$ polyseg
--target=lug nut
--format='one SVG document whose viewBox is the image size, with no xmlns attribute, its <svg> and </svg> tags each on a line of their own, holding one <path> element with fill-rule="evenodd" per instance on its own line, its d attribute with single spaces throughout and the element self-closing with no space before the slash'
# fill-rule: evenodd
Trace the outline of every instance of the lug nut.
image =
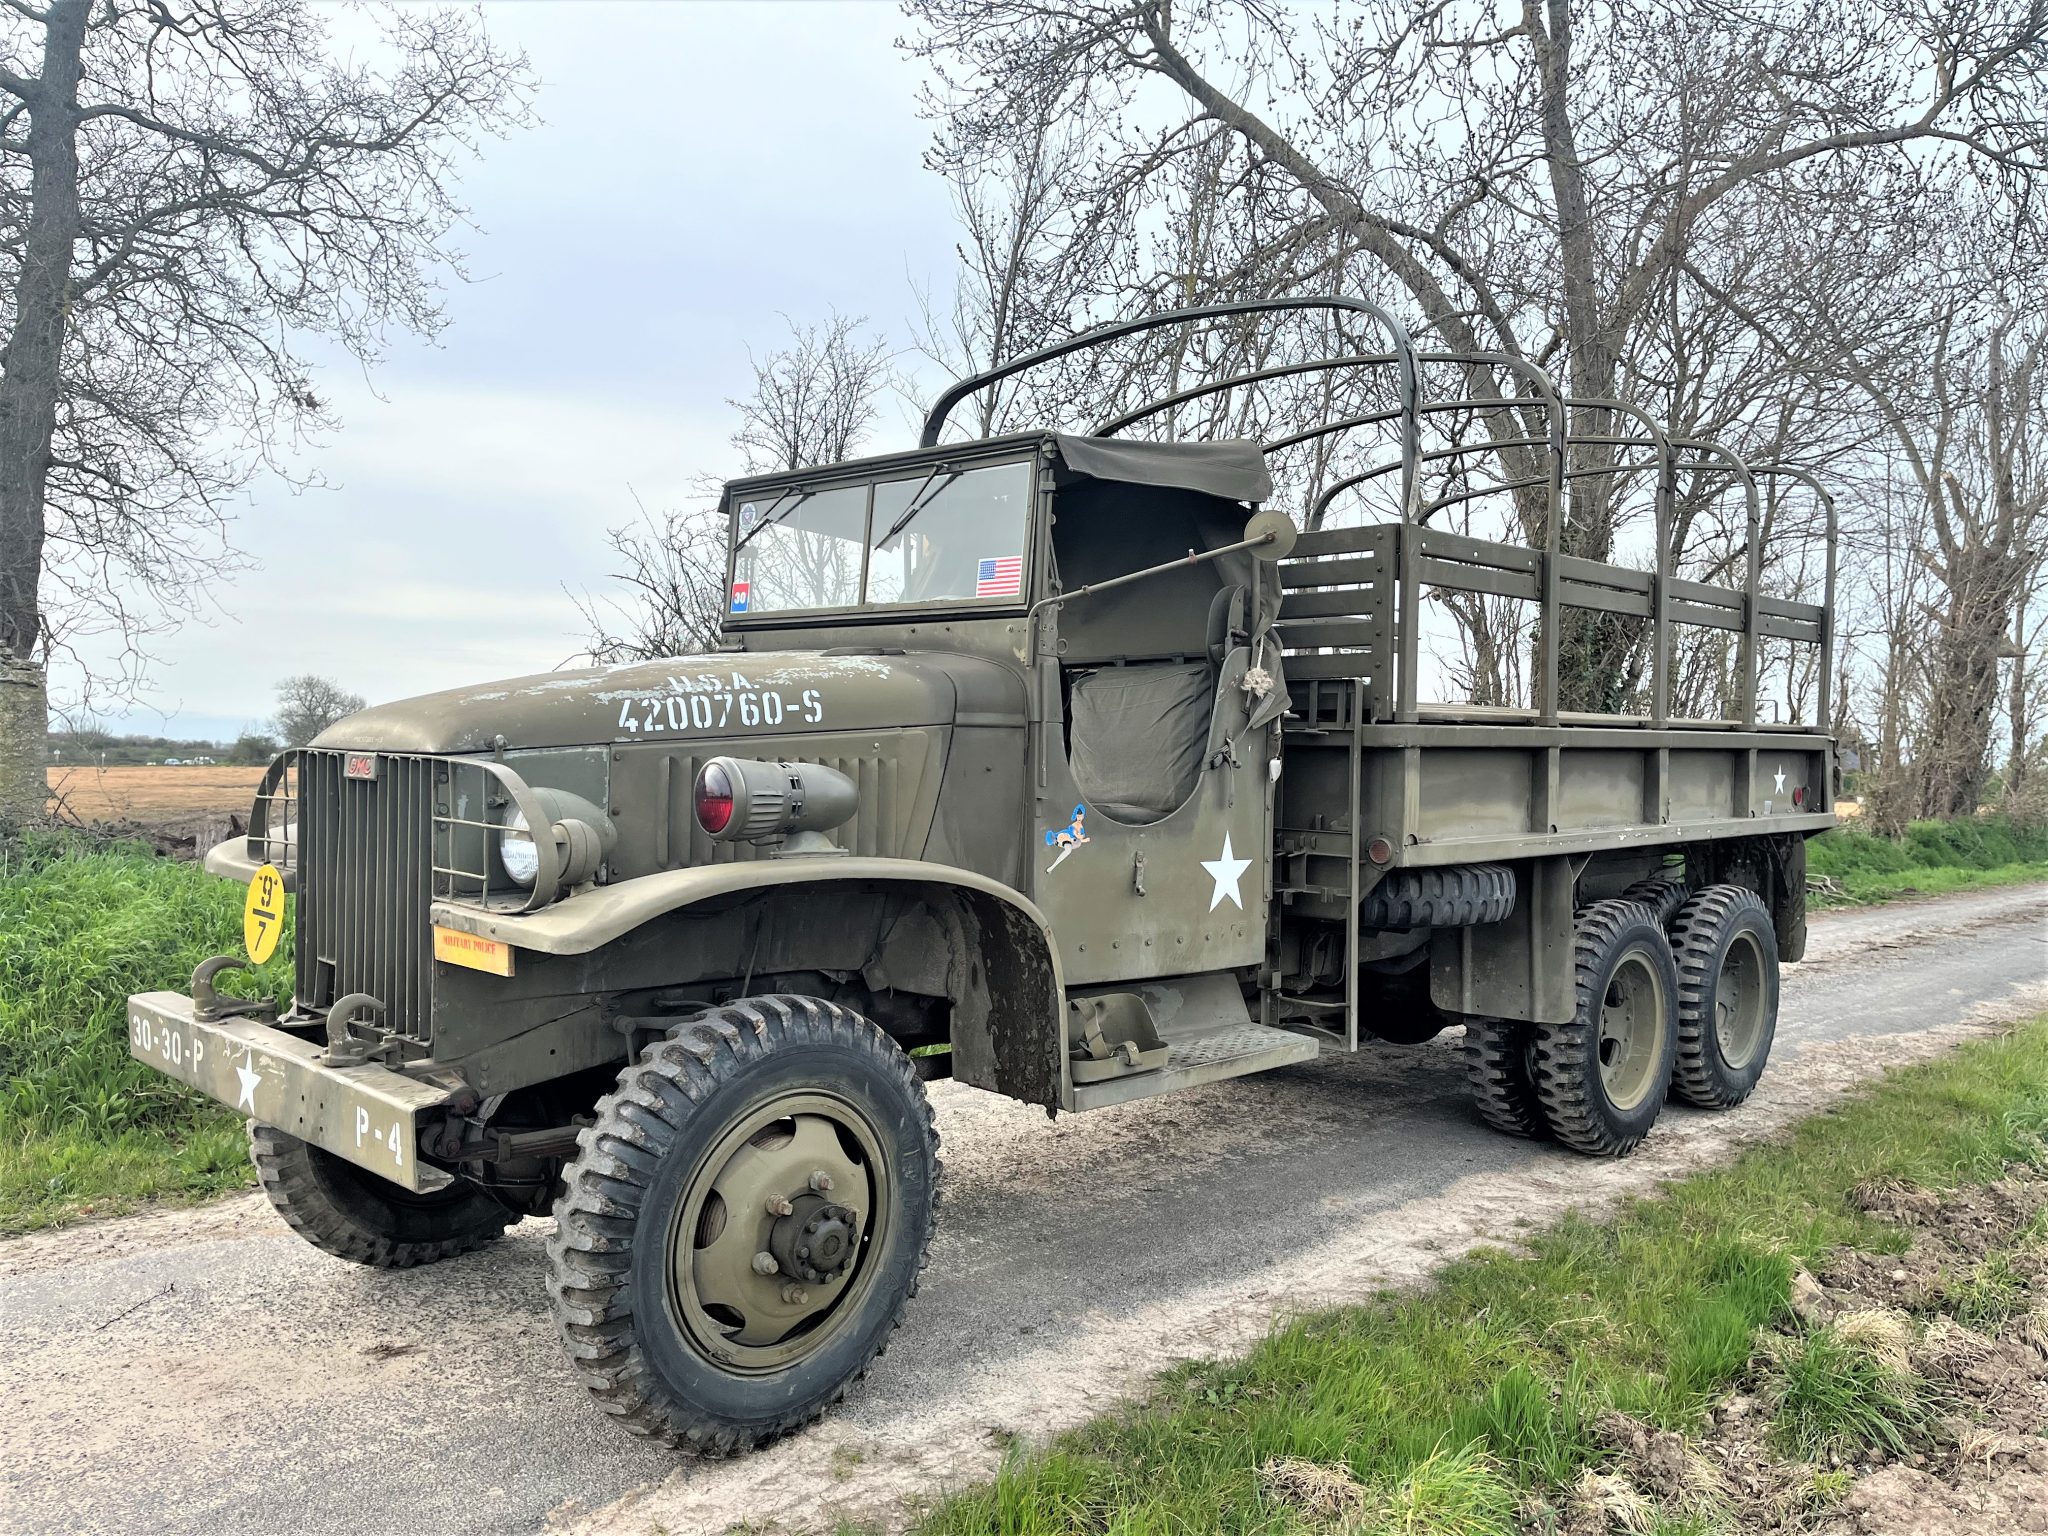
<svg viewBox="0 0 2048 1536">
<path fill-rule="evenodd" d="M 777 1271 L 779 1264 L 774 1254 L 762 1250 L 754 1256 L 751 1262 L 751 1267 L 756 1274 L 764 1276 L 771 1275 Z"/>
<path fill-rule="evenodd" d="M 807 1290 L 801 1285 L 790 1283 L 783 1288 L 781 1294 L 785 1303 L 793 1305 L 806 1305 L 809 1299 Z"/>
<path fill-rule="evenodd" d="M 833 1188 L 833 1181 L 830 1175 L 820 1169 L 810 1176 L 809 1183 L 810 1190 L 821 1193 L 828 1192 Z"/>
<path fill-rule="evenodd" d="M 769 1196 L 765 1203 L 768 1214 L 779 1217 L 791 1215 L 794 1207 L 787 1198 L 779 1196 Z"/>
<path fill-rule="evenodd" d="M 807 1245 L 797 1248 L 797 1257 L 801 1260 L 808 1260 L 810 1257 L 810 1249 Z"/>
</svg>

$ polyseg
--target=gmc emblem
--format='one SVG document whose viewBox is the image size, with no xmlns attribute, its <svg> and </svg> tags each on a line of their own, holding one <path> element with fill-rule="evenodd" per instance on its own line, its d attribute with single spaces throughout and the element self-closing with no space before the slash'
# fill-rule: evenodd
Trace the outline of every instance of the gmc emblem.
<svg viewBox="0 0 2048 1536">
<path fill-rule="evenodd" d="M 344 756 L 344 775 L 346 779 L 373 781 L 378 777 L 378 756 L 373 753 L 349 753 Z"/>
</svg>

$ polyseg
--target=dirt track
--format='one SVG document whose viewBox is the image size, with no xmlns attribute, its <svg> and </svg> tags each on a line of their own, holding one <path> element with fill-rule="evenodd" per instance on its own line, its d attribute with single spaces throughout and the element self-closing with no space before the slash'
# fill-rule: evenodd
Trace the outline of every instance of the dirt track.
<svg viewBox="0 0 2048 1536">
<path fill-rule="evenodd" d="M 384 1274 L 332 1262 L 294 1239 L 256 1198 L 0 1244 L 0 1529 L 23 1532 L 307 1532 L 460 1531 L 717 1532 L 748 1520 L 758 1529 L 829 1530 L 838 1511 L 895 1521 L 914 1498 L 994 1468 L 1012 1434 L 1042 1435 L 1115 1402 L 1173 1359 L 1240 1349 L 1281 1313 L 1417 1278 L 1470 1243 L 1650 1188 L 1820 1108 L 1887 1065 L 1937 1054 L 1994 1018 L 2041 1006 L 2048 959 L 2048 889 L 2034 886 L 1817 918 L 1811 959 L 1788 972 L 1778 1060 L 1751 1104 L 1728 1116 L 1672 1109 L 1637 1158 L 1602 1164 L 1486 1132 L 1467 1109 L 1454 1042 L 1319 1061 L 1170 1098 L 1059 1119 L 945 1083 L 933 1094 L 946 1144 L 948 1199 L 923 1294 L 869 1382 L 826 1424 L 764 1453 L 724 1464 L 681 1461 L 613 1431 L 584 1398 L 561 1358 L 540 1292 L 542 1222 L 527 1222 L 495 1249 L 424 1271 Z"/>
</svg>

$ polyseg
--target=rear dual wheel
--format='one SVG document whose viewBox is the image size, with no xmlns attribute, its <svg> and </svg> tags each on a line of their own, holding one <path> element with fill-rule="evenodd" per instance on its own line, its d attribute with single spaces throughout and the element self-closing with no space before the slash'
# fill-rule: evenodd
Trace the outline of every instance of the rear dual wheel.
<svg viewBox="0 0 2048 1536">
<path fill-rule="evenodd" d="M 1595 903 L 1579 912 L 1574 941 L 1576 1008 L 1571 1021 L 1536 1027 L 1495 1020 L 1468 1021 L 1466 1048 L 1476 1103 L 1484 1119 L 1512 1135 L 1554 1138 L 1589 1155 L 1625 1156 L 1650 1132 L 1668 1092 L 1703 1108 L 1729 1108 L 1747 1098 L 1764 1072 L 1774 1037 L 1779 998 L 1778 960 L 1771 914 L 1753 891 L 1721 884 L 1671 903 L 1668 934 L 1658 907 L 1632 897 Z"/>
<path fill-rule="evenodd" d="M 1734 885 L 1713 885 L 1691 896 L 1679 908 L 1671 922 L 1670 938 L 1679 977 L 1679 1043 L 1672 1091 L 1688 1102 L 1704 1108 L 1728 1108 L 1743 1102 L 1753 1091 L 1766 1066 L 1774 1039 L 1780 994 L 1779 961 L 1775 926 L 1769 909 L 1753 891 Z"/>
<path fill-rule="evenodd" d="M 1534 1092 L 1552 1135 L 1575 1150 L 1601 1156 L 1624 1156 L 1643 1140 L 1660 1114 L 1676 1060 L 1678 1041 L 1678 976 L 1668 940 L 1652 909 L 1630 900 L 1607 900 L 1580 910 L 1574 938 L 1575 1012 L 1569 1022 L 1536 1026 L 1530 1051 Z"/>
</svg>

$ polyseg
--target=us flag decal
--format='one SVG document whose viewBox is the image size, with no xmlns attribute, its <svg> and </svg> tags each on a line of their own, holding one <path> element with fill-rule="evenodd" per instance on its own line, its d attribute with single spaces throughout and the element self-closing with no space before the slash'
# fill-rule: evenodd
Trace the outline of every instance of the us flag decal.
<svg viewBox="0 0 2048 1536">
<path fill-rule="evenodd" d="M 1022 556 L 983 558 L 978 562 L 977 581 L 974 595 L 978 598 L 1019 596 L 1021 592 Z"/>
</svg>

